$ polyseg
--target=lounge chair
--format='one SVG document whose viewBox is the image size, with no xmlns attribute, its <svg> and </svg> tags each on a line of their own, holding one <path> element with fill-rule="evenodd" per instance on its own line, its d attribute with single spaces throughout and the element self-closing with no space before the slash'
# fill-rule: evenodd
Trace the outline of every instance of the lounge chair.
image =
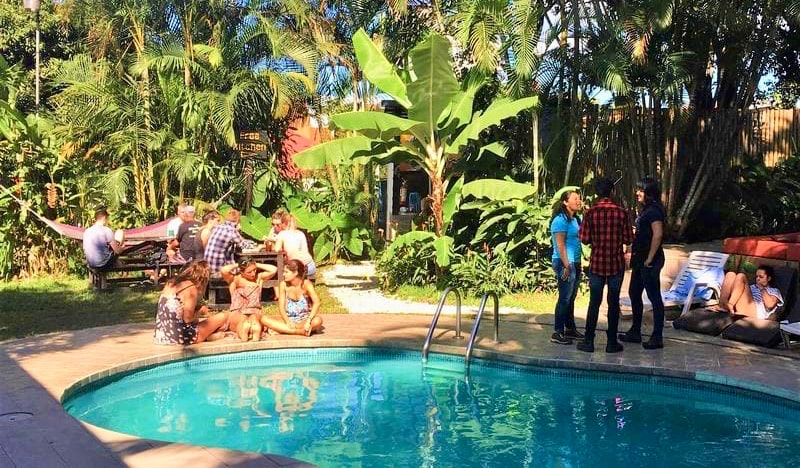
<svg viewBox="0 0 800 468">
<path fill-rule="evenodd" d="M 682 314 L 694 306 L 699 307 L 714 305 L 718 302 L 722 280 L 724 279 L 724 268 L 729 255 L 724 253 L 704 251 L 692 251 L 689 255 L 688 260 L 684 263 L 669 290 L 662 291 L 662 298 L 665 308 L 676 307 L 683 307 Z M 630 311 L 631 305 L 630 297 L 622 297 L 620 301 L 621 309 Z M 645 293 L 643 293 L 644 311 L 652 310 L 652 306 Z"/>
<path fill-rule="evenodd" d="M 792 342 L 800 341 L 800 301 L 796 301 L 793 309 L 785 321 L 780 322 L 780 334 L 783 342 L 786 348 L 789 349 Z"/>
</svg>

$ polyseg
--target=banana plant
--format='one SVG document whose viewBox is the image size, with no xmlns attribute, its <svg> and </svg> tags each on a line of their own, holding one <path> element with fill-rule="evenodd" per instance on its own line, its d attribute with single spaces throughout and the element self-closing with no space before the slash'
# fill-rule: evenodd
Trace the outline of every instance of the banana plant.
<svg viewBox="0 0 800 468">
<path fill-rule="evenodd" d="M 537 105 L 538 99 L 534 97 L 512 100 L 505 98 L 496 99 L 483 111 L 472 111 L 476 92 L 486 83 L 485 77 L 470 72 L 461 83 L 454 72 L 449 41 L 434 32 L 412 50 L 406 63 L 412 64 L 406 69 L 399 69 L 390 63 L 362 29 L 353 36 L 354 47 L 359 64 L 366 79 L 407 109 L 408 119 L 379 112 L 367 111 L 341 113 L 331 117 L 332 122 L 339 129 L 352 135 L 310 148 L 295 155 L 295 163 L 306 169 L 321 169 L 330 164 L 346 164 L 352 162 L 415 162 L 426 172 L 431 182 L 431 206 L 435 223 L 431 235 L 417 233 L 412 236 L 426 236 L 434 242 L 437 248 L 437 263 L 441 268 L 448 265 L 454 239 L 446 234 L 460 200 L 460 190 L 449 186 L 456 173 L 452 162 L 462 159 L 462 153 L 470 141 L 477 141 L 482 131 Z M 396 239 L 395 243 L 402 243 L 405 239 Z M 398 138 L 409 134 L 412 138 Z"/>
</svg>

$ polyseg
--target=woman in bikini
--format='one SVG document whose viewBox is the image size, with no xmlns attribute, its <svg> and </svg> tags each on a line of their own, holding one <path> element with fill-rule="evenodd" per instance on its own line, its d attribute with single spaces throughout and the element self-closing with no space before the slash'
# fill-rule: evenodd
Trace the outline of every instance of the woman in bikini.
<svg viewBox="0 0 800 468">
<path fill-rule="evenodd" d="M 227 313 L 218 313 L 201 322 L 197 318 L 207 312 L 207 306 L 202 304 L 202 298 L 209 280 L 210 272 L 208 265 L 205 261 L 199 261 L 192 264 L 165 285 L 158 302 L 154 339 L 157 344 L 175 344 L 188 345 L 205 341 L 227 321 Z"/>
<path fill-rule="evenodd" d="M 260 341 L 262 329 L 261 322 L 261 295 L 263 282 L 274 276 L 276 272 L 276 266 L 258 263 L 253 261 L 247 261 L 240 267 L 235 264 L 224 265 L 220 271 L 222 278 L 228 283 L 231 297 L 230 320 L 230 328 L 235 329 L 241 341 Z M 239 274 L 233 273 L 239 267 Z"/>
<path fill-rule="evenodd" d="M 262 324 L 270 329 L 281 333 L 309 335 L 322 329 L 323 320 L 318 314 L 320 303 L 312 282 L 306 279 L 306 272 L 304 263 L 296 259 L 288 261 L 284 268 L 283 280 L 278 289 L 278 306 L 282 321 L 269 317 L 262 317 Z"/>
</svg>

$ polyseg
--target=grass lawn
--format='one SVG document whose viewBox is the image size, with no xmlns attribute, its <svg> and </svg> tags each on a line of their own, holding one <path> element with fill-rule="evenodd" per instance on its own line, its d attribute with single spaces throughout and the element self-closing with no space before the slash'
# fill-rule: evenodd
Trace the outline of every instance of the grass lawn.
<svg viewBox="0 0 800 468">
<path fill-rule="evenodd" d="M 58 277 L 4 282 L 0 282 L 0 341 L 45 333 L 127 323 L 154 322 L 158 291 L 128 288 L 99 292 L 92 291 L 85 277 Z M 348 313 L 330 294 L 324 284 L 319 281 L 316 288 L 321 300 L 323 314 Z M 273 304 L 265 307 L 265 313 L 277 314 L 277 306 Z"/>
<path fill-rule="evenodd" d="M 557 300 L 557 292 L 521 292 L 499 297 L 500 307 L 513 307 L 523 309 L 533 314 L 552 314 Z M 411 301 L 437 304 L 441 294 L 432 284 L 426 286 L 402 286 L 393 294 L 398 298 Z M 585 308 L 588 304 L 588 291 L 579 291 L 575 303 L 576 307 Z M 479 305 L 480 297 L 463 297 L 464 305 Z M 450 295 L 447 300 L 449 304 L 453 303 L 454 299 Z M 491 307 L 491 301 L 486 307 Z"/>
</svg>

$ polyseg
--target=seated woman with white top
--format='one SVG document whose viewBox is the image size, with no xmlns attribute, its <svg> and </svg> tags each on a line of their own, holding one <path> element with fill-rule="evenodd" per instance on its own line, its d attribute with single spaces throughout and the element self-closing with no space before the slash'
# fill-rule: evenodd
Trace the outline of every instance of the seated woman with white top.
<svg viewBox="0 0 800 468">
<path fill-rule="evenodd" d="M 307 277 L 314 277 L 316 270 L 316 266 L 308 247 L 307 239 L 304 233 L 297 229 L 297 224 L 295 219 L 290 213 L 284 213 L 281 218 L 282 224 L 280 232 L 277 234 L 274 249 L 278 252 L 284 252 L 289 260 L 298 260 L 304 264 Z"/>
<path fill-rule="evenodd" d="M 726 273 L 721 290 L 718 309 L 737 314 L 760 319 L 768 319 L 784 302 L 781 292 L 771 284 L 774 274 L 774 269 L 767 265 L 759 265 L 756 271 L 754 284 L 748 285 L 748 278 L 742 273 L 730 272 Z"/>
</svg>

